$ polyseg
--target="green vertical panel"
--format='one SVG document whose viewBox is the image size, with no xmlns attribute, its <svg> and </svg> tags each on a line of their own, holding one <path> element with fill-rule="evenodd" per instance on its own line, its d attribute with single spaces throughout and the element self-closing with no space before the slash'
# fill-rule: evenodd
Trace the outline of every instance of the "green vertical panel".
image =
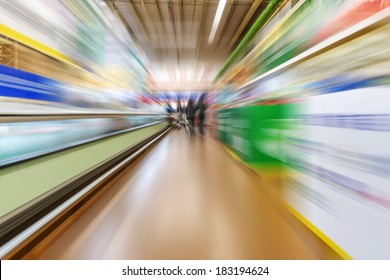
<svg viewBox="0 0 390 280">
<path fill-rule="evenodd" d="M 289 120 L 296 109 L 298 105 L 290 103 L 291 104 L 280 104 L 264 105 L 248 106 L 224 110 L 220 114 L 225 117 L 224 120 L 225 125 L 223 131 L 219 131 L 219 139 L 238 155 L 243 161 L 250 165 L 257 166 L 278 166 L 282 165 L 283 152 L 283 141 L 285 141 L 284 131 L 289 128 Z"/>
<path fill-rule="evenodd" d="M 272 140 L 276 140 L 273 135 L 268 134 L 270 130 L 275 129 L 274 125 L 278 123 L 274 120 L 279 118 L 280 108 L 278 105 L 263 105 L 261 106 L 241 107 L 243 120 L 247 125 L 244 136 L 247 142 L 247 152 L 243 158 L 247 162 L 250 164 L 274 164 L 279 161 L 265 153 L 264 152 L 265 145 L 271 145 Z"/>
<path fill-rule="evenodd" d="M 226 110 L 221 110 L 217 112 L 217 134 L 220 141 L 227 145 L 231 145 L 232 131 L 231 123 L 234 118 L 234 109 L 224 109 Z"/>
</svg>

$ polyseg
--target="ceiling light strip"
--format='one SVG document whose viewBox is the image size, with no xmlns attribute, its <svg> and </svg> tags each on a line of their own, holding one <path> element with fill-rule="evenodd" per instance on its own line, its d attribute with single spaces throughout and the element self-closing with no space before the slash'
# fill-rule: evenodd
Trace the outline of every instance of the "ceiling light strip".
<svg viewBox="0 0 390 280">
<path fill-rule="evenodd" d="M 222 17 L 223 12 L 225 7 L 227 3 L 227 0 L 220 0 L 218 4 L 212 27 L 208 41 L 208 44 L 211 44 L 213 41 L 217 30 Z"/>
</svg>

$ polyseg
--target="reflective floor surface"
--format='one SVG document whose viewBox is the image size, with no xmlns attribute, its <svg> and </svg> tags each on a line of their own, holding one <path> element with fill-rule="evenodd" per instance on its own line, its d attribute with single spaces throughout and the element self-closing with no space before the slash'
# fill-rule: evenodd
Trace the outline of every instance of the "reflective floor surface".
<svg viewBox="0 0 390 280">
<path fill-rule="evenodd" d="M 65 232 L 40 255 L 29 257 L 41 259 L 238 259 L 332 259 L 337 257 L 325 244 L 286 210 L 275 195 L 259 176 L 231 157 L 220 143 L 210 137 L 189 136 L 183 129 L 173 131 L 136 164 L 123 172 L 115 181 L 108 192 L 100 199 Z"/>
</svg>

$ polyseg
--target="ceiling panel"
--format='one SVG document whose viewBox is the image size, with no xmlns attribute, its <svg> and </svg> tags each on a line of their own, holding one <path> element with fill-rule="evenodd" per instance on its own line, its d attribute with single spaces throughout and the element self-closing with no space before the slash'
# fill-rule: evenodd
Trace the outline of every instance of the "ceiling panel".
<svg viewBox="0 0 390 280">
<path fill-rule="evenodd" d="M 148 58 L 148 63 L 147 67 L 152 77 L 155 81 L 155 90 L 207 90 L 211 82 L 230 54 L 235 41 L 240 39 L 241 32 L 245 30 L 245 24 L 255 15 L 259 8 L 263 8 L 260 4 L 262 0 L 228 0 L 214 39 L 212 43 L 208 44 L 211 29 L 219 0 L 110 0 L 105 3 L 118 14 L 126 24 L 131 35 Z"/>
</svg>

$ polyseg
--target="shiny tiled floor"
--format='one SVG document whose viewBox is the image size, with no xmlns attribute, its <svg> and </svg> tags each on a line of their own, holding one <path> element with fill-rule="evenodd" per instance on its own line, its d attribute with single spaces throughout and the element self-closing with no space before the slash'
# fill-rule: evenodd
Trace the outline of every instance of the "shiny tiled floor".
<svg viewBox="0 0 390 280">
<path fill-rule="evenodd" d="M 166 137 L 134 167 L 125 171 L 108 192 L 96 203 L 73 225 L 39 256 L 40 259 L 325 259 L 330 258 L 329 249 L 315 236 L 285 210 L 262 182 L 259 177 L 228 155 L 221 144 L 209 137 L 205 139 L 191 137 L 181 130 L 172 132 Z"/>
</svg>

